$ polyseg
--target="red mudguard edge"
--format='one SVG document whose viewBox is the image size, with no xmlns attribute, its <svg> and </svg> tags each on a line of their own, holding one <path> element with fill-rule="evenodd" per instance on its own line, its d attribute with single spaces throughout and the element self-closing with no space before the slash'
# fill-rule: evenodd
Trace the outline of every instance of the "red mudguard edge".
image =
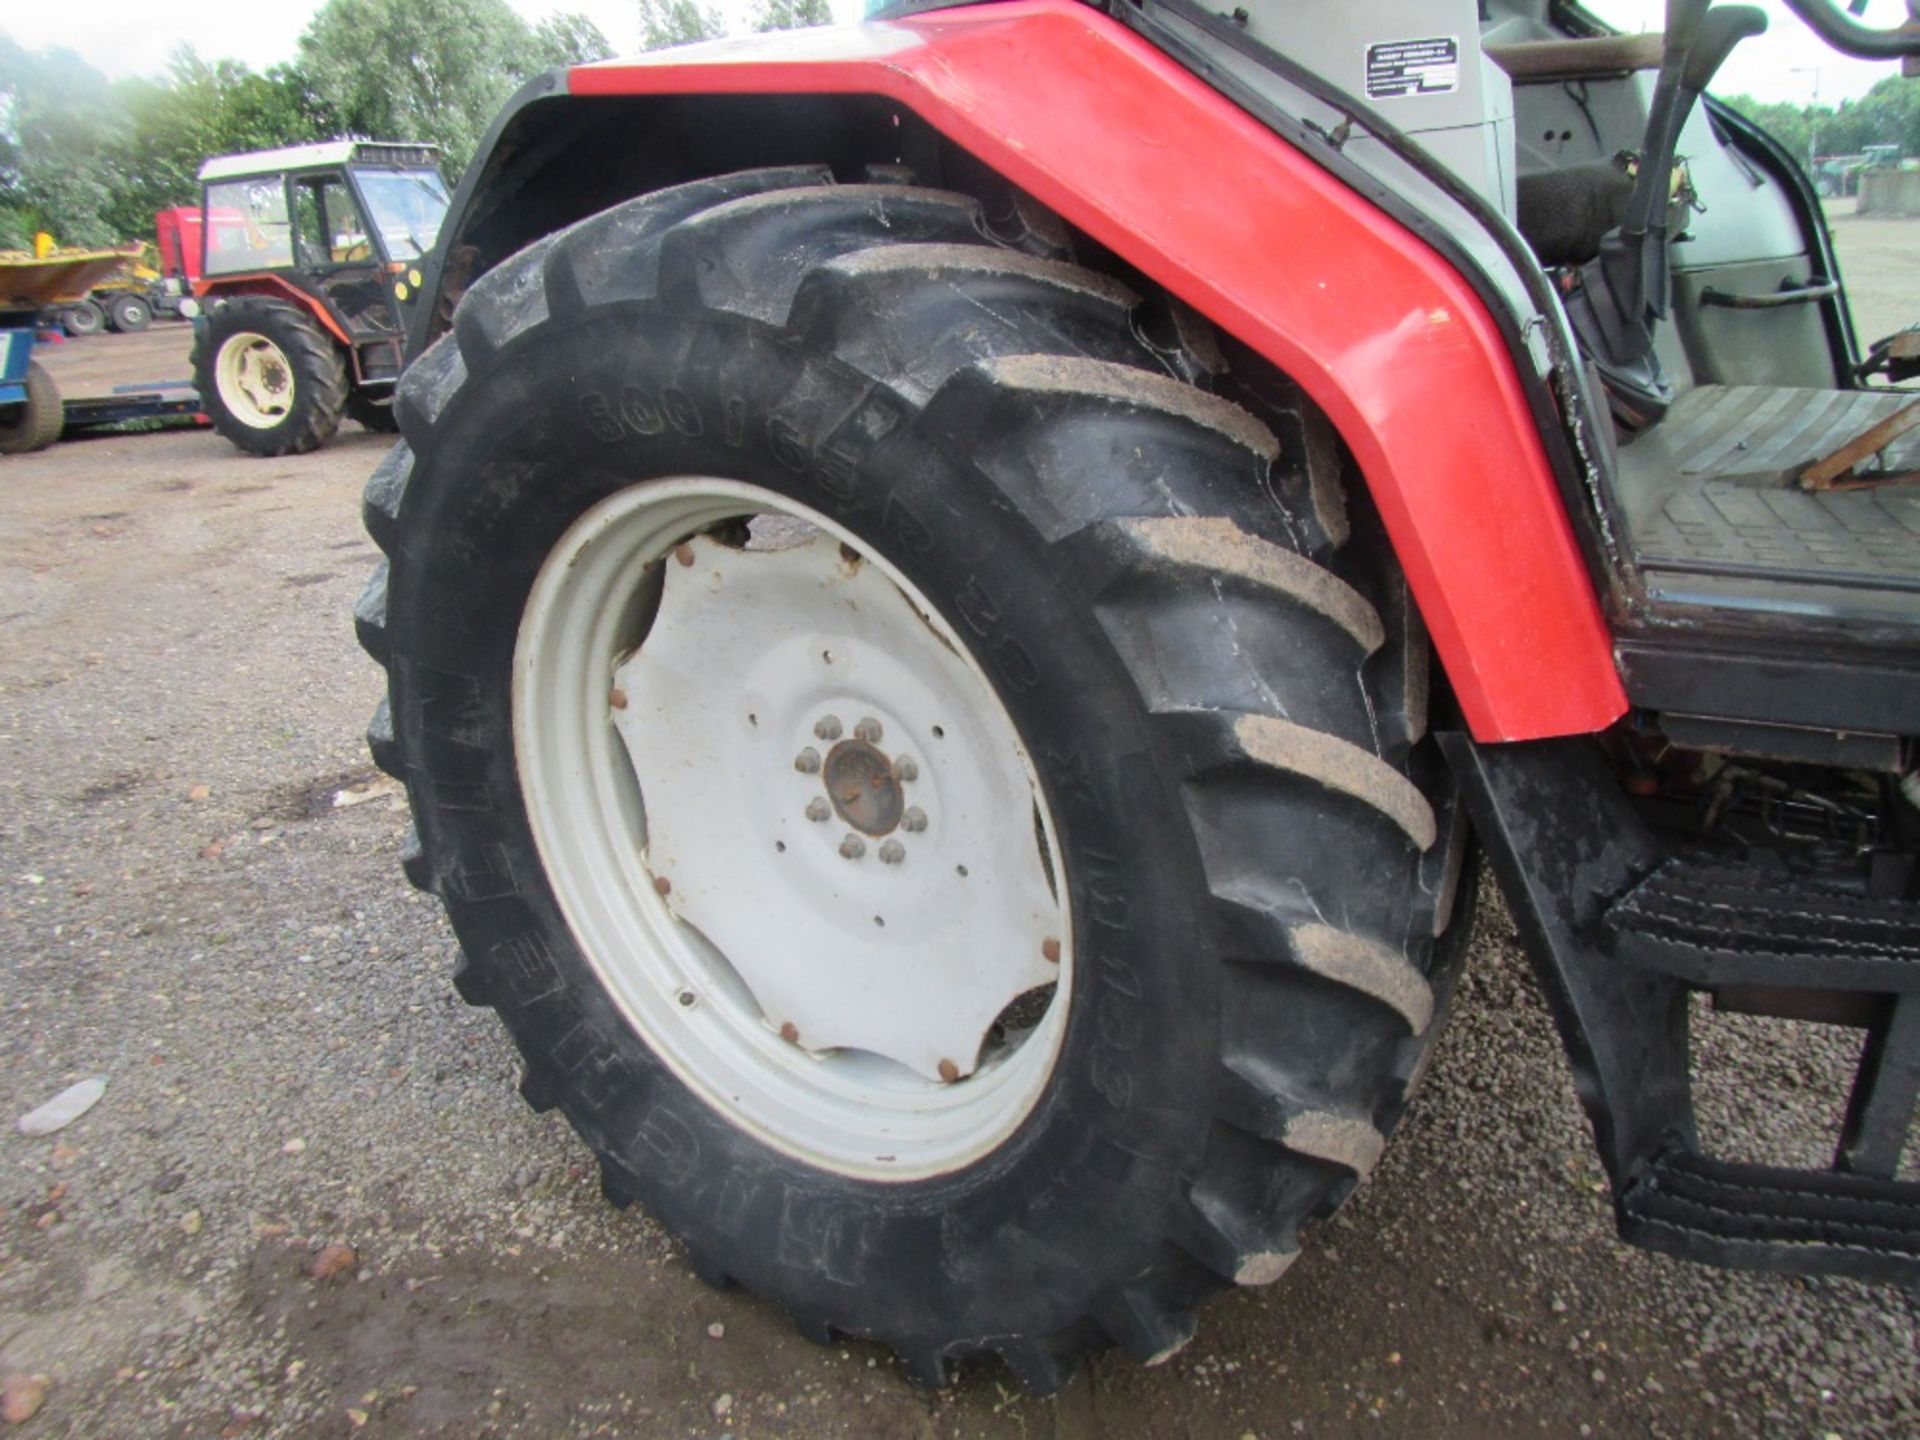
<svg viewBox="0 0 1920 1440">
<path fill-rule="evenodd" d="M 268 272 L 246 272 L 201 279 L 193 283 L 194 296 L 200 299 L 219 299 L 232 296 L 257 295 L 288 300 L 309 314 L 351 352 L 353 343 L 349 335 L 332 315 L 308 293 L 281 276 Z"/>
<path fill-rule="evenodd" d="M 1328 414 L 1357 459 L 1472 733 L 1480 741 L 1516 741 L 1599 731 L 1627 708 L 1606 625 L 1518 377 L 1494 320 L 1467 281 L 1425 243 L 1125 28 L 1074 0 L 1015 0 L 1005 4 L 932 12 L 900 22 L 723 42 L 647 58 L 577 67 L 569 73 L 571 94 L 859 94 L 883 96 L 912 112 L 1280 367 Z"/>
</svg>

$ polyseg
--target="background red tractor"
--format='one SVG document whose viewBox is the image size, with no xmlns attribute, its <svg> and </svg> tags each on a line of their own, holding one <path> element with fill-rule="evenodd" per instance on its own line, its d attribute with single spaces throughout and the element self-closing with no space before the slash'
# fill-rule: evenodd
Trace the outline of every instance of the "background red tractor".
<svg viewBox="0 0 1920 1440">
<path fill-rule="evenodd" d="M 202 167 L 204 221 L 197 236 L 183 232 L 183 244 L 200 243 L 204 260 L 193 288 L 207 309 L 198 326 L 193 356 L 195 384 L 216 427 L 239 448 L 263 457 L 310 451 L 330 439 L 343 415 L 374 429 L 392 429 L 392 390 L 400 369 L 407 322 L 448 203 L 432 145 L 340 141 L 210 159 Z"/>
</svg>

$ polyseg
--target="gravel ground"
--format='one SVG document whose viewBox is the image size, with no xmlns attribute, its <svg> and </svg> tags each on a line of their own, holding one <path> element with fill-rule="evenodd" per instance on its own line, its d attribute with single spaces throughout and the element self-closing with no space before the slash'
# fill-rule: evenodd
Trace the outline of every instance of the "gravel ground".
<svg viewBox="0 0 1920 1440">
<path fill-rule="evenodd" d="M 1893 1289 L 1707 1271 L 1621 1247 L 1563 1060 L 1498 900 L 1484 899 L 1469 971 L 1425 1089 L 1375 1178 L 1279 1287 L 1227 1296 L 1208 1310 L 1197 1342 L 1155 1372 L 1104 1357 L 1056 1400 L 1022 1399 L 996 1367 L 971 1366 L 939 1396 L 913 1390 L 876 1346 L 812 1347 L 752 1296 L 705 1290 L 655 1224 L 603 1205 L 586 1151 L 559 1122 L 519 1102 L 516 1057 L 489 1013 L 459 1005 L 448 983 L 454 944 L 434 905 L 406 888 L 396 862 L 406 817 L 366 761 L 360 736 L 380 679 L 353 643 L 347 614 L 375 555 L 357 527 L 358 489 L 387 442 L 351 428 L 326 452 L 294 461 L 246 461 L 205 431 L 72 443 L 0 471 L 0 1152 L 0 1372 L 50 1377 L 50 1393 L 22 1436 L 489 1435 L 1216 1436 L 1501 1434 L 1891 1436 L 1920 1432 L 1915 1296 Z M 1831 1144 L 1853 1032 L 1704 1017 L 1705 1125 L 1726 1150 L 1818 1159 Z M 69 1084 L 105 1075 L 105 1099 L 59 1135 L 28 1139 L 10 1122 Z"/>
</svg>

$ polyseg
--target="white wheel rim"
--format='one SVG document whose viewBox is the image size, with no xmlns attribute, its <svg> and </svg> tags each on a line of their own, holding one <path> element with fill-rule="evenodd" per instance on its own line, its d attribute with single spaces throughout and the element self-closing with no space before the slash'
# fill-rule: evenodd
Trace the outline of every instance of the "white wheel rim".
<svg viewBox="0 0 1920 1440">
<path fill-rule="evenodd" d="M 1011 718 L 955 631 L 895 569 L 819 513 L 761 488 L 719 479 L 684 478 L 636 484 L 593 507 L 552 549 L 531 591 L 516 644 L 513 703 L 516 760 L 537 847 L 562 912 L 591 967 L 651 1049 L 705 1102 L 770 1146 L 813 1165 L 858 1178 L 905 1181 L 948 1172 L 982 1159 L 1011 1135 L 1044 1092 L 1064 1034 L 1073 976 L 1073 942 L 1055 825 Z M 758 518 L 748 547 L 729 546 L 699 532 L 749 514 Z M 661 598 L 648 629 L 646 587 Z"/>
<path fill-rule="evenodd" d="M 291 409 L 295 391 L 295 373 L 283 350 L 269 338 L 254 332 L 237 332 L 223 343 L 216 358 L 215 379 L 222 403 L 235 418 L 252 428 L 267 429 L 282 423 Z"/>
</svg>

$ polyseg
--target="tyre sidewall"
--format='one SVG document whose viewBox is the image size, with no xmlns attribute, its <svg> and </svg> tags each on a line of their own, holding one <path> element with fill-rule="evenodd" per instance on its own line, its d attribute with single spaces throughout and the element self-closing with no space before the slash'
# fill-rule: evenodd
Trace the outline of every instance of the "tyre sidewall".
<svg viewBox="0 0 1920 1440">
<path fill-rule="evenodd" d="M 111 302 L 108 311 L 109 324 L 119 333 L 138 333 L 148 328 L 152 319 L 152 309 L 143 297 L 128 295 L 118 297 Z"/>
<path fill-rule="evenodd" d="M 38 361 L 29 361 L 25 382 L 27 397 L 0 419 L 0 454 L 14 455 L 32 453 L 46 448 L 60 438 L 64 428 L 64 406 L 57 387 L 51 376 Z"/>
<path fill-rule="evenodd" d="M 62 316 L 62 326 L 70 336 L 83 337 L 100 333 L 105 327 L 105 312 L 97 303 L 90 300 L 84 300 L 74 305 L 67 307 Z"/>
<path fill-rule="evenodd" d="M 406 499 L 408 528 L 438 542 L 392 575 L 388 599 L 396 721 L 413 768 L 414 805 L 441 892 L 473 966 L 469 995 L 496 1006 L 528 1056 L 547 1056 L 557 1096 L 627 1189 L 734 1277 L 811 1317 L 859 1316 L 859 1328 L 890 1336 L 1050 1330 L 1087 1314 L 1092 1291 L 1153 1262 L 1180 1175 L 1206 1139 L 1219 1001 L 1197 904 L 1205 880 L 1179 794 L 1155 758 L 1144 710 L 1087 602 L 1036 528 L 983 477 L 933 446 L 912 408 L 890 392 L 747 321 L 624 308 L 532 332 L 469 378 L 430 426 L 408 405 L 401 417 L 417 455 Z M 1075 926 L 1074 995 L 1054 1078 L 1020 1131 L 984 1160 L 951 1175 L 900 1185 L 859 1182 L 812 1169 L 740 1132 L 657 1061 L 610 1000 L 573 942 L 542 872 L 512 765 L 511 674 L 520 614 L 541 561 L 575 518 L 604 497 L 643 479 L 688 475 L 731 477 L 792 497 L 841 523 L 898 567 L 967 639 L 1022 733 L 1048 796 L 1064 854 Z"/>
</svg>

